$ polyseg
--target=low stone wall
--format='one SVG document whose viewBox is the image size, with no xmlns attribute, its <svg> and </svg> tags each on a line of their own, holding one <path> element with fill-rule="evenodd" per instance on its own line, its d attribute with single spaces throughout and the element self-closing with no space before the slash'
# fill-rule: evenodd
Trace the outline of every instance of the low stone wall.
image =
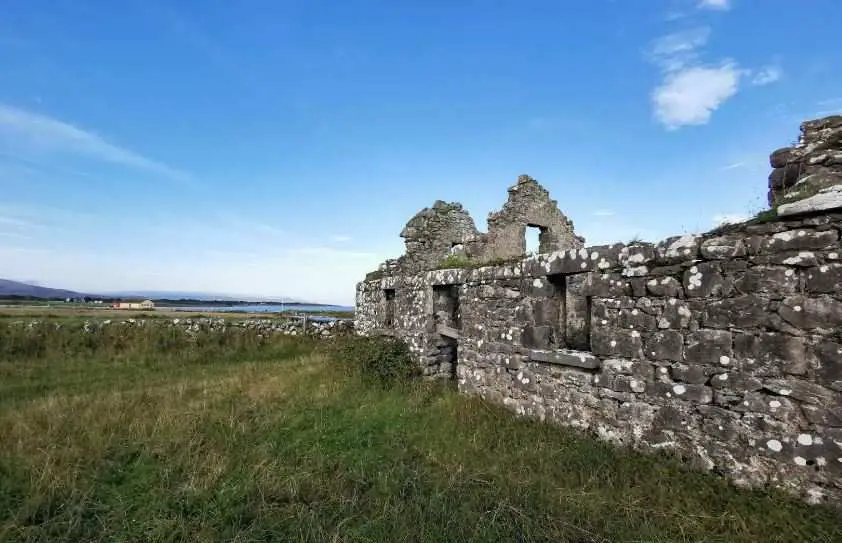
<svg viewBox="0 0 842 543">
<path fill-rule="evenodd" d="M 298 319 L 247 319 L 225 318 L 206 318 L 181 318 L 163 319 L 159 318 L 143 319 L 93 320 L 85 322 L 82 326 L 83 330 L 90 331 L 98 327 L 109 326 L 129 326 L 133 327 L 152 326 L 164 326 L 182 329 L 186 332 L 197 332 L 201 330 L 221 332 L 231 328 L 239 328 L 255 330 L 262 334 L 281 334 L 295 336 L 334 337 L 353 333 L 354 323 L 348 320 L 337 320 L 325 322 L 310 320 L 305 321 Z M 16 321 L 17 325 L 33 326 L 40 321 L 31 319 L 24 321 Z M 55 326 L 63 326 L 60 322 Z"/>
</svg>

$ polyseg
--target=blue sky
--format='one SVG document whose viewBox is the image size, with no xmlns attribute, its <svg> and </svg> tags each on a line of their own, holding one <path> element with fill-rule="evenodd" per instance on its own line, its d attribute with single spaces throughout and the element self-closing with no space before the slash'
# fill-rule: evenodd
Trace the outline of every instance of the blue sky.
<svg viewBox="0 0 842 543">
<path fill-rule="evenodd" d="M 649 239 L 712 228 L 720 218 L 745 216 L 763 208 L 769 152 L 796 139 L 800 121 L 842 111 L 842 44 L 837 37 L 841 9 L 836 0 L 812 0 L 809 10 L 791 0 L 395 1 L 175 0 L 3 0 L 0 22 L 0 277 L 88 291 L 131 289 L 197 290 L 252 295 L 283 295 L 335 303 L 352 303 L 354 283 L 382 260 L 402 253 L 401 228 L 414 213 L 438 199 L 462 202 L 483 230 L 488 213 L 500 206 L 518 175 L 526 172 L 544 184 L 589 243 Z"/>
</svg>

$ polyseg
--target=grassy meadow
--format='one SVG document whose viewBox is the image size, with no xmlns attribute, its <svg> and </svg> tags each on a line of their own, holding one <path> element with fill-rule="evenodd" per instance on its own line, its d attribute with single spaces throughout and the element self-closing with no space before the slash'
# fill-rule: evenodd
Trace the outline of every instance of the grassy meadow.
<svg viewBox="0 0 842 543">
<path fill-rule="evenodd" d="M 516 418 L 504 410 L 459 395 L 450 387 L 403 378 L 400 347 L 348 340 L 317 345 L 301 338 L 261 338 L 248 329 L 213 335 L 200 332 L 194 337 L 162 326 L 131 327 L 109 326 L 86 334 L 73 327 L 42 323 L 30 329 L 0 321 L 0 541 L 81 541 L 532 542 L 842 541 L 842 514 L 832 509 L 805 505 L 776 492 L 738 491 L 716 476 L 691 472 L 670 457 L 633 454 L 586 439 L 566 430 Z"/>
</svg>

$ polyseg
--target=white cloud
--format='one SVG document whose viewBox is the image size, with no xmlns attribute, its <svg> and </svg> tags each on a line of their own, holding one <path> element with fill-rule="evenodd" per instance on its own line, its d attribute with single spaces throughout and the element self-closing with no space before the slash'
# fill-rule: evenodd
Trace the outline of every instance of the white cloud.
<svg viewBox="0 0 842 543">
<path fill-rule="evenodd" d="M 708 9 L 725 11 L 731 9 L 730 0 L 700 0 L 698 6 L 699 8 L 704 9 Z"/>
<path fill-rule="evenodd" d="M 188 175 L 173 168 L 111 143 L 93 133 L 45 115 L 27 111 L 0 103 L 0 148 L 14 149 L 18 152 L 53 153 L 72 153 L 157 174 L 171 179 L 186 182 L 190 181 Z"/>
<path fill-rule="evenodd" d="M 686 125 L 697 125 L 706 124 L 715 110 L 737 93 L 741 72 L 733 62 L 727 62 L 717 67 L 689 67 L 667 74 L 663 82 L 652 93 L 656 119 L 671 130 Z"/>
<path fill-rule="evenodd" d="M 337 235 L 333 237 L 333 241 L 340 243 L 348 242 L 352 239 L 350 236 L 342 235 Z"/>
<path fill-rule="evenodd" d="M 611 210 L 598 210 L 594 212 L 594 216 L 603 217 L 612 216 L 616 213 L 615 212 Z"/>
<path fill-rule="evenodd" d="M 753 85 L 760 86 L 767 85 L 778 81 L 782 77 L 783 73 L 782 68 L 775 66 L 769 66 L 762 69 L 753 76 L 751 82 Z"/>
<path fill-rule="evenodd" d="M 742 162 L 736 162 L 725 166 L 720 169 L 723 171 L 725 171 L 740 168 L 744 166 L 745 166 L 745 162 L 740 161 Z"/>
<path fill-rule="evenodd" d="M 666 71 L 675 71 L 683 68 L 694 61 L 697 56 L 697 50 L 702 47 L 708 42 L 710 35 L 710 30 L 707 26 L 669 34 L 655 40 L 651 43 L 648 53 L 650 60 Z"/>
<path fill-rule="evenodd" d="M 734 213 L 716 214 L 712 219 L 712 221 L 715 226 L 720 226 L 726 224 L 731 224 L 740 223 L 746 221 L 749 217 L 744 214 Z"/>
</svg>

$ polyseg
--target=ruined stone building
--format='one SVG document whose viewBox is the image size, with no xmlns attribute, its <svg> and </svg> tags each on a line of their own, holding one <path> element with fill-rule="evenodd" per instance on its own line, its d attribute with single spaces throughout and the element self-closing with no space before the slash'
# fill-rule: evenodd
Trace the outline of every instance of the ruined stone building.
<svg viewBox="0 0 842 543">
<path fill-rule="evenodd" d="M 772 153 L 769 183 L 771 209 L 747 223 L 723 227 L 705 234 L 672 237 L 657 243 L 619 244 L 587 247 L 544 188 L 526 175 L 518 178 L 501 210 L 489 215 L 487 233 L 481 233 L 462 205 L 439 201 L 410 219 L 403 231 L 407 253 L 387 262 L 357 285 L 356 333 L 393 335 L 406 342 L 426 375 L 456 379 L 459 390 L 505 406 L 522 415 L 587 430 L 600 438 L 641 449 L 670 449 L 745 486 L 771 484 L 798 493 L 813 502 L 842 499 L 842 173 L 842 116 L 802 123 L 799 144 Z M 531 226 L 540 230 L 540 254 L 525 255 L 524 231 Z"/>
</svg>

